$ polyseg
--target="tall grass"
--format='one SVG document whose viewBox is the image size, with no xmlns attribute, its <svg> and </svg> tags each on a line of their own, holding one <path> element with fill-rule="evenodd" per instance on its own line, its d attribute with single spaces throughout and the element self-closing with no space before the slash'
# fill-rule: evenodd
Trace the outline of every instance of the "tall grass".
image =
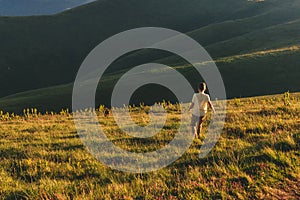
<svg viewBox="0 0 300 200">
<path fill-rule="evenodd" d="M 0 199 L 246 199 L 261 198 L 270 199 L 279 198 L 295 199 L 299 198 L 300 162 L 300 103 L 300 94 L 281 95 L 255 98 L 239 99 L 228 101 L 228 109 L 225 126 L 219 141 L 213 150 L 207 157 L 202 159 L 198 158 L 199 150 L 202 143 L 201 139 L 195 140 L 189 150 L 179 159 L 170 166 L 155 172 L 140 174 L 125 173 L 110 169 L 90 155 L 79 139 L 72 120 L 72 115 L 66 110 L 59 113 L 40 113 L 34 109 L 25 110 L 24 114 L 19 116 L 12 114 L 0 112 Z M 165 104 L 168 111 L 168 118 L 164 129 L 155 137 L 145 140 L 133 138 L 121 132 L 111 116 L 103 117 L 103 105 L 98 111 L 100 123 L 109 139 L 122 148 L 132 151 L 152 151 L 163 146 L 173 138 L 179 123 L 178 105 Z M 141 107 L 131 107 L 131 115 L 138 124 L 147 122 L 147 106 Z M 204 138 L 209 118 L 202 134 Z"/>
</svg>

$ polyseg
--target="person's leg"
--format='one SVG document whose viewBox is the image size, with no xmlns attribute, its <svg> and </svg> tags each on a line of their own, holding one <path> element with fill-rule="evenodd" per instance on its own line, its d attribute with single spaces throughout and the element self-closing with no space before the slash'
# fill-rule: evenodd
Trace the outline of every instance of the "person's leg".
<svg viewBox="0 0 300 200">
<path fill-rule="evenodd" d="M 196 116 L 192 115 L 191 122 L 191 126 L 190 126 L 191 128 L 191 132 L 194 136 L 196 139 L 197 135 L 196 130 L 195 129 L 197 121 L 198 118 Z"/>
<path fill-rule="evenodd" d="M 202 130 L 202 126 L 205 116 L 201 116 L 200 118 L 199 116 L 199 120 L 197 124 L 197 134 L 199 138 Z"/>
<path fill-rule="evenodd" d="M 195 130 L 195 126 L 191 126 L 191 132 L 194 136 L 196 139 L 197 135 Z"/>
</svg>

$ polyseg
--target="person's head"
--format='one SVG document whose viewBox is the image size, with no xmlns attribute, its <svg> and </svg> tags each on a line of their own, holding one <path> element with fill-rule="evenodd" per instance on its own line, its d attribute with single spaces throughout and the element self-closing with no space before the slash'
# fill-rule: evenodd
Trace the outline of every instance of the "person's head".
<svg viewBox="0 0 300 200">
<path fill-rule="evenodd" d="M 198 87 L 198 91 L 201 92 L 205 92 L 206 90 L 206 83 L 203 82 L 199 84 Z"/>
</svg>

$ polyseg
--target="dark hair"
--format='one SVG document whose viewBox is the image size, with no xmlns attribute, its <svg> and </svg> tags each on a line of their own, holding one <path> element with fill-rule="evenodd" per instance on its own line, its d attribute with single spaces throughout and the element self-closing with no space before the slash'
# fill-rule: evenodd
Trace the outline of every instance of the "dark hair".
<svg viewBox="0 0 300 200">
<path fill-rule="evenodd" d="M 206 83 L 203 82 L 198 85 L 198 89 L 203 92 L 204 91 L 206 90 Z"/>
</svg>

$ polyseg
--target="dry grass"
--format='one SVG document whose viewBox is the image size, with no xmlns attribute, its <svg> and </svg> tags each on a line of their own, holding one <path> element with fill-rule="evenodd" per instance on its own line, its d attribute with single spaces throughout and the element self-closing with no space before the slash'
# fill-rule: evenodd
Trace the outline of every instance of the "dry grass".
<svg viewBox="0 0 300 200">
<path fill-rule="evenodd" d="M 282 95 L 232 100 L 228 102 L 228 110 L 225 127 L 218 143 L 212 152 L 204 159 L 198 159 L 199 149 L 203 140 L 195 140 L 190 149 L 178 160 L 170 166 L 155 172 L 143 174 L 133 174 L 116 171 L 109 168 L 95 160 L 87 151 L 78 137 L 72 119 L 72 115 L 65 111 L 58 114 L 50 113 L 41 115 L 34 110 L 25 111 L 25 116 L 17 116 L 4 113 L 0 114 L 0 199 L 251 199 L 255 198 L 274 199 L 299 199 L 300 161 L 300 94 Z M 143 140 L 131 138 L 121 133 L 111 117 L 105 118 L 100 114 L 100 121 L 110 139 L 124 149 L 150 151 L 165 145 L 174 135 L 179 122 L 179 116 L 176 105 L 168 105 L 169 114 L 165 128 L 161 133 L 149 140 Z M 144 108 L 134 108 L 132 115 L 140 123 L 147 123 L 147 115 Z"/>
</svg>

